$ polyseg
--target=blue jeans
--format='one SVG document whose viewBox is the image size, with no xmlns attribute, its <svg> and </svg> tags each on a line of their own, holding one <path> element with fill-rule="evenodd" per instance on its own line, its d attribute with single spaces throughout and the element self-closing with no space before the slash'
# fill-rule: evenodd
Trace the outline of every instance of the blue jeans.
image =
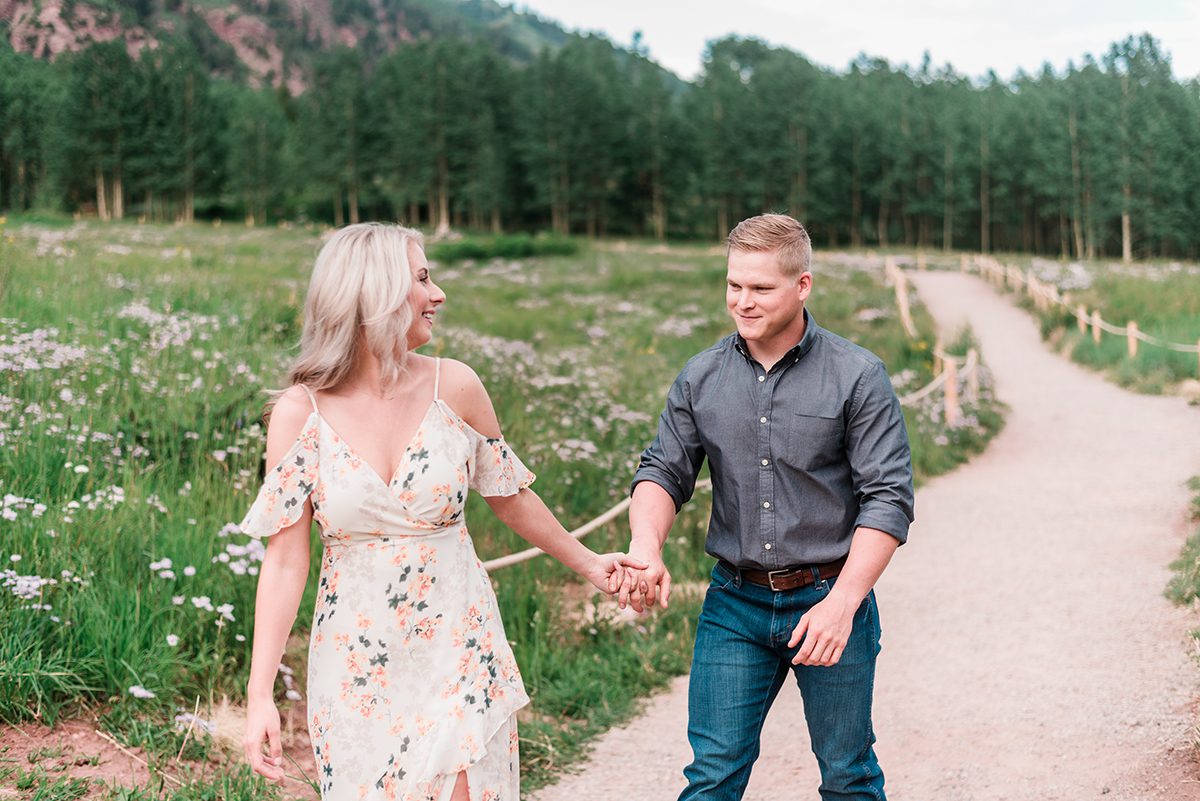
<svg viewBox="0 0 1200 801">
<path fill-rule="evenodd" d="M 871 723 L 873 680 L 880 633 L 874 593 L 869 594 L 855 614 L 852 633 L 839 663 L 831 667 L 790 665 L 798 649 L 786 645 L 801 616 L 828 595 L 835 579 L 780 593 L 739 579 L 718 564 L 704 602 L 697 629 L 689 689 L 689 738 L 695 759 L 684 771 L 689 784 L 678 801 L 737 801 L 742 798 L 759 748 L 760 733 L 767 713 L 791 668 L 801 692 L 811 743 L 821 771 L 820 795 L 825 801 L 852 799 L 883 801 L 884 778 L 873 749 L 875 739 Z"/>
</svg>

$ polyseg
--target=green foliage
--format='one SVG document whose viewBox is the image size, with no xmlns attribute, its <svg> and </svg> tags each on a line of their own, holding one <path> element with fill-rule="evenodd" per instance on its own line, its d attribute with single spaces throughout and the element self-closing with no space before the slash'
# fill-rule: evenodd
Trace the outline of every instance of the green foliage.
<svg viewBox="0 0 1200 801">
<path fill-rule="evenodd" d="M 245 71 L 194 9 L 168 15 L 142 3 L 126 13 L 171 28 L 132 62 L 120 42 L 96 43 L 51 65 L 16 53 L 0 42 L 0 209 L 56 208 L 119 219 L 126 213 L 162 220 L 204 218 L 312 219 L 340 224 L 361 219 L 397 219 L 438 230 L 548 230 L 568 234 L 721 239 L 738 220 L 767 210 L 788 212 L 805 221 L 818 243 L 1020 251 L 1088 259 L 1127 252 L 1135 257 L 1195 258 L 1200 252 L 1200 109 L 1198 83 L 1177 81 L 1159 44 L 1148 36 L 1127 39 L 1067 69 L 976 81 L 926 60 L 915 69 L 862 55 L 841 72 L 817 67 L 796 52 L 735 36 L 713 41 L 695 83 L 683 84 L 637 50 L 621 50 L 602 37 L 564 34 L 551 25 L 483 0 L 453 4 L 424 0 L 403 0 L 387 7 L 396 24 L 415 36 L 399 48 L 389 45 L 401 32 L 379 25 L 375 6 L 362 0 L 341 0 L 331 6 L 332 21 L 355 33 L 356 45 L 312 49 L 287 3 L 242 5 L 267 22 L 286 56 L 272 80 L 305 90 L 249 88 Z"/>
<path fill-rule="evenodd" d="M 567 256 L 576 254 L 580 248 L 577 241 L 566 237 L 552 236 L 533 237 L 525 234 L 515 234 L 483 238 L 467 238 L 456 241 L 437 243 L 429 248 L 430 257 L 440 262 L 455 262 L 469 259 L 482 260 L 497 258 L 511 259 L 544 256 Z"/>
<path fill-rule="evenodd" d="M 1167 587 L 1166 595 L 1178 604 L 1193 604 L 1200 596 L 1200 475 L 1189 480 L 1188 487 L 1193 493 L 1190 508 L 1190 521 L 1197 528 L 1185 544 L 1179 558 L 1171 566 L 1175 573 Z"/>
<path fill-rule="evenodd" d="M 1161 394 L 1175 388 L 1181 381 L 1200 378 L 1197 355 L 1141 341 L 1135 358 L 1129 358 L 1126 336 L 1104 333 L 1096 344 L 1090 330 L 1080 331 L 1073 313 L 1077 304 L 1089 311 L 1098 309 L 1104 321 L 1121 327 L 1134 320 L 1141 332 L 1172 344 L 1193 345 L 1200 341 L 1200 267 L 1175 262 L 1129 265 L 1101 262 L 1081 262 L 1069 266 L 1074 275 L 1064 275 L 1063 266 L 1040 262 L 1031 265 L 1033 273 L 1052 283 L 1077 285 L 1069 292 L 1069 308 L 1057 307 L 1041 313 L 1025 298 L 1022 302 L 1040 318 L 1043 337 L 1053 337 L 1058 347 L 1080 363 L 1106 371 L 1119 385 L 1148 394 Z"/>
</svg>

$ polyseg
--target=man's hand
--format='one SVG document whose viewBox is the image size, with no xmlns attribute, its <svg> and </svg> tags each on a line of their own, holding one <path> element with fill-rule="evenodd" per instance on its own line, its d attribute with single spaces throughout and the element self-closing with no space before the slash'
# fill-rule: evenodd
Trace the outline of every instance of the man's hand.
<svg viewBox="0 0 1200 801">
<path fill-rule="evenodd" d="M 838 592 L 836 586 L 827 597 L 815 605 L 801 617 L 788 642 L 788 648 L 794 648 L 803 638 L 803 643 L 795 657 L 791 660 L 793 664 L 832 666 L 839 662 L 852 630 L 854 616 L 862 600 L 856 601 L 848 594 Z"/>
<path fill-rule="evenodd" d="M 586 578 L 598 589 L 610 596 L 615 596 L 624 582 L 626 574 L 631 571 L 639 572 L 647 567 L 646 563 L 632 558 L 624 554 L 617 552 L 592 556 L 581 572 L 582 576 Z"/>
<path fill-rule="evenodd" d="M 659 602 L 665 610 L 668 606 L 671 586 L 671 577 L 662 559 L 660 550 L 651 546 L 641 546 L 636 540 L 629 549 L 629 557 L 634 560 L 639 560 L 647 565 L 643 570 L 635 570 L 627 567 L 624 579 L 618 593 L 618 605 L 622 610 L 629 604 L 640 614 Z"/>
</svg>

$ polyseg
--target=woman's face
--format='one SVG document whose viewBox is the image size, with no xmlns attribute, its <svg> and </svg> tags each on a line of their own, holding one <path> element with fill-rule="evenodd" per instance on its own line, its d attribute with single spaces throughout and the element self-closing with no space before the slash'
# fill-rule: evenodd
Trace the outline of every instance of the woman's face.
<svg viewBox="0 0 1200 801">
<path fill-rule="evenodd" d="M 413 278 L 413 282 L 408 301 L 413 311 L 413 320 L 407 335 L 407 345 L 410 350 L 417 349 L 431 340 L 434 321 L 438 308 L 446 299 L 446 294 L 432 281 L 427 260 L 423 250 L 417 243 L 410 241 L 408 255 Z"/>
</svg>

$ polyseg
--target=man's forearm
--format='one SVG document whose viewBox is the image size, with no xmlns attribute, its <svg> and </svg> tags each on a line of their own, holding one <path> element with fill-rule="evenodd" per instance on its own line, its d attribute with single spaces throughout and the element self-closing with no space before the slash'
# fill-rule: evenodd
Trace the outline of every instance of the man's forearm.
<svg viewBox="0 0 1200 801">
<path fill-rule="evenodd" d="M 873 587 L 889 563 L 899 544 L 897 539 L 883 531 L 867 527 L 859 527 L 853 537 L 851 547 L 846 563 L 838 577 L 833 591 L 850 599 L 856 607 Z"/>
<path fill-rule="evenodd" d="M 657 553 L 661 552 L 676 516 L 675 503 L 669 493 L 662 487 L 652 481 L 642 481 L 635 486 L 630 506 L 629 517 L 632 539 L 631 548 L 653 549 Z"/>
</svg>

